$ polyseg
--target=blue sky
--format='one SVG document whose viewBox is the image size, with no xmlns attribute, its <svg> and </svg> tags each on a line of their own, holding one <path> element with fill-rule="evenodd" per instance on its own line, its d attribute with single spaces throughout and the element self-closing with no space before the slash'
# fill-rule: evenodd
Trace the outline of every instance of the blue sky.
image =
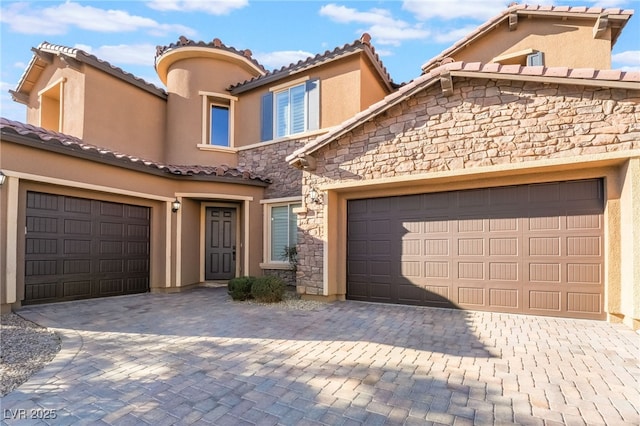
<svg viewBox="0 0 640 426">
<path fill-rule="evenodd" d="M 82 49 L 162 88 L 153 67 L 156 46 L 174 43 L 181 34 L 193 40 L 210 41 L 219 37 L 226 45 L 249 50 L 267 69 L 274 69 L 354 41 L 365 32 L 371 34 L 373 44 L 395 82 L 406 82 L 418 76 L 422 64 L 507 7 L 509 0 L 329 1 L 200 0 L 78 1 L 0 1 L 0 115 L 13 120 L 25 121 L 25 106 L 12 102 L 7 90 L 14 89 L 32 55 L 30 49 L 44 41 Z M 640 16 L 635 16 L 630 21 L 613 50 L 613 69 L 640 70 Z M 635 10 L 640 15 L 640 0 L 557 1 L 539 0 L 533 4 L 616 7 Z"/>
</svg>

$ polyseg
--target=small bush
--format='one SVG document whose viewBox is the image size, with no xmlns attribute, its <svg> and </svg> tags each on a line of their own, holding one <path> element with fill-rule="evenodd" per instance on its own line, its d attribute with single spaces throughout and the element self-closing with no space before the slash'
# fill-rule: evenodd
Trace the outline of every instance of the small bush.
<svg viewBox="0 0 640 426">
<path fill-rule="evenodd" d="M 273 303 L 282 301 L 286 286 L 285 282 L 281 278 L 274 276 L 264 276 L 256 279 L 251 288 L 251 294 L 257 301 L 265 303 Z"/>
<path fill-rule="evenodd" d="M 251 292 L 253 283 L 256 281 L 255 277 L 246 276 L 244 277 L 238 277 L 231 279 L 228 283 L 228 293 L 232 298 L 234 300 L 239 300 L 241 301 L 249 299 L 252 297 Z"/>
</svg>

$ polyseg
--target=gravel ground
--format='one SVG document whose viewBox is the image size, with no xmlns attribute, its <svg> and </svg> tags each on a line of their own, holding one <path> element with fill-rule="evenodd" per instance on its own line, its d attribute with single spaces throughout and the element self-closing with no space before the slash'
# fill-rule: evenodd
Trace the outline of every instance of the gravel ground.
<svg viewBox="0 0 640 426">
<path fill-rule="evenodd" d="M 30 376 L 44 367 L 60 350 L 60 339 L 55 333 L 32 322 L 28 321 L 14 313 L 1 315 L 0 340 L 0 397 L 6 395 L 28 380 Z M 282 302 L 271 304 L 260 303 L 253 300 L 241 302 L 233 302 L 229 296 L 229 301 L 233 303 L 243 303 L 266 306 L 274 308 L 297 310 L 312 310 L 322 306 L 322 302 L 301 300 L 295 291 L 287 291 Z"/>
<path fill-rule="evenodd" d="M 4 396 L 28 380 L 30 376 L 45 366 L 60 350 L 60 339 L 55 333 L 32 322 L 26 320 L 14 313 L 1 315 L 0 320 L 0 396 Z"/>
</svg>

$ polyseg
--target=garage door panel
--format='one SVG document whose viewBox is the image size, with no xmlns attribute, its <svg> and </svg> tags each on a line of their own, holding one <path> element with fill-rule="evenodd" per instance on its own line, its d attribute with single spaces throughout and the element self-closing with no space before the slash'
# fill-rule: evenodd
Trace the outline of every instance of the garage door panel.
<svg viewBox="0 0 640 426">
<path fill-rule="evenodd" d="M 62 282 L 62 298 L 87 298 L 91 297 L 91 280 L 82 280 L 78 281 L 66 281 Z"/>
<path fill-rule="evenodd" d="M 598 257 L 601 256 L 601 238 L 598 236 L 576 236 L 576 237 L 567 237 L 567 256 L 580 256 L 578 257 L 594 256 Z"/>
<path fill-rule="evenodd" d="M 27 229 L 25 259 L 25 304 L 78 299 L 148 291 L 149 285 L 149 212 L 150 208 L 56 195 L 27 192 Z M 131 285 L 126 284 L 129 279 L 133 280 Z"/>
<path fill-rule="evenodd" d="M 52 234 L 58 234 L 58 222 L 57 218 L 38 216 L 32 216 L 27 218 L 26 224 L 26 228 L 27 232 L 47 233 Z"/>
<path fill-rule="evenodd" d="M 451 243 L 449 239 L 443 239 L 439 238 L 435 239 L 427 237 L 424 238 L 425 256 L 449 256 L 450 252 L 450 243 Z"/>
<path fill-rule="evenodd" d="M 451 274 L 450 273 L 451 266 L 449 261 L 424 261 L 424 277 L 431 279 L 449 279 Z"/>
<path fill-rule="evenodd" d="M 391 197 L 375 205 L 391 206 L 386 219 L 377 212 L 363 210 L 363 206 L 373 205 L 371 200 L 358 204 L 357 221 L 353 221 L 352 202 L 348 201 L 348 256 L 347 297 L 352 299 L 352 283 L 357 282 L 360 300 L 373 300 L 367 289 L 374 281 L 378 287 L 386 282 L 391 286 L 386 303 L 417 303 L 437 307 L 444 297 L 453 306 L 492 311 L 528 313 L 581 318 L 604 319 L 602 303 L 604 292 L 603 189 L 602 180 L 593 179 L 579 182 L 560 182 L 421 195 L 423 211 L 415 212 L 417 196 L 411 196 L 408 208 L 402 208 L 405 196 Z M 382 220 L 390 220 L 392 232 L 374 236 L 369 232 Z M 391 250 L 371 257 L 371 250 L 382 240 Z M 354 274 L 354 261 L 366 263 L 368 270 Z M 389 271 L 381 275 L 380 265 L 385 262 Z M 380 301 L 387 292 L 378 292 L 375 301 Z M 440 201 L 439 208 L 432 209 L 435 200 Z M 437 294 L 436 298 L 429 298 L 428 294 Z M 435 293 L 428 288 L 439 289 Z"/>
<path fill-rule="evenodd" d="M 476 306 L 481 307 L 485 305 L 485 288 L 479 287 L 458 287 L 457 291 L 458 295 L 458 300 L 457 300 L 460 305 L 472 305 Z"/>
<path fill-rule="evenodd" d="M 591 284 L 598 285 L 602 284 L 602 264 L 596 264 L 574 263 L 569 263 L 567 266 L 567 282 L 571 284 Z"/>
<path fill-rule="evenodd" d="M 489 306 L 493 308 L 514 310 L 518 310 L 520 307 L 520 291 L 517 289 L 510 289 L 490 288 L 489 291 Z"/>
<path fill-rule="evenodd" d="M 457 278 L 463 280 L 467 279 L 474 280 L 483 280 L 485 277 L 485 266 L 483 262 L 457 262 L 457 269 L 458 273 Z"/>
<path fill-rule="evenodd" d="M 91 213 L 91 201 L 92 200 L 68 197 L 64 199 L 64 208 L 65 212 L 81 213 L 85 214 L 90 217 Z"/>
<path fill-rule="evenodd" d="M 585 229 L 600 230 L 602 227 L 602 216 L 597 213 L 577 213 L 569 212 L 567 218 L 567 229 L 572 230 L 587 230 Z"/>
<path fill-rule="evenodd" d="M 596 293 L 574 292 L 567 292 L 567 311 L 576 314 L 600 314 L 602 305 L 601 295 Z"/>
<path fill-rule="evenodd" d="M 98 282 L 100 294 L 105 295 L 112 295 L 123 294 L 125 289 L 124 287 L 125 283 L 125 279 L 103 279 Z"/>
<path fill-rule="evenodd" d="M 519 241 L 518 237 L 514 236 L 515 237 L 489 238 L 488 242 L 489 248 L 489 254 L 492 258 L 498 256 L 510 256 L 517 257 L 520 251 L 519 248 Z"/>
<path fill-rule="evenodd" d="M 519 263 L 515 262 L 489 262 L 489 279 L 492 280 L 507 281 L 518 282 L 520 277 L 519 269 Z"/>
<path fill-rule="evenodd" d="M 513 217 L 519 213 L 514 212 L 505 214 L 506 217 L 493 217 L 489 219 L 489 232 L 517 232 L 519 229 L 519 220 L 515 217 Z"/>
<path fill-rule="evenodd" d="M 530 290 L 528 293 L 529 296 L 528 301 L 528 305 L 529 309 L 541 314 L 541 311 L 546 311 L 549 313 L 559 314 L 560 312 L 561 292 L 557 291 Z"/>
<path fill-rule="evenodd" d="M 40 210 L 45 210 L 58 211 L 59 207 L 58 204 L 60 200 L 58 196 L 54 195 L 46 194 L 42 193 L 28 192 L 27 195 L 27 208 L 32 208 Z"/>
</svg>

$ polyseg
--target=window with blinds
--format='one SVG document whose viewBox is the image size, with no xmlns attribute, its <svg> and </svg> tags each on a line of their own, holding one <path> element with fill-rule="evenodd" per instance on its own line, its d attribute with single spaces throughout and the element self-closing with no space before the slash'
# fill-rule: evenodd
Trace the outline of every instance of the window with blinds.
<svg viewBox="0 0 640 426">
<path fill-rule="evenodd" d="M 265 94 L 262 98 L 261 109 L 261 140 L 265 141 L 319 129 L 320 123 L 320 111 L 319 80 L 313 79 L 302 84 L 294 85 L 285 89 Z"/>
<path fill-rule="evenodd" d="M 285 253 L 285 248 L 296 246 L 297 242 L 297 216 L 292 210 L 302 205 L 298 203 L 293 204 L 289 204 L 270 207 L 270 260 L 272 262 L 282 262 L 287 261 Z"/>
</svg>

